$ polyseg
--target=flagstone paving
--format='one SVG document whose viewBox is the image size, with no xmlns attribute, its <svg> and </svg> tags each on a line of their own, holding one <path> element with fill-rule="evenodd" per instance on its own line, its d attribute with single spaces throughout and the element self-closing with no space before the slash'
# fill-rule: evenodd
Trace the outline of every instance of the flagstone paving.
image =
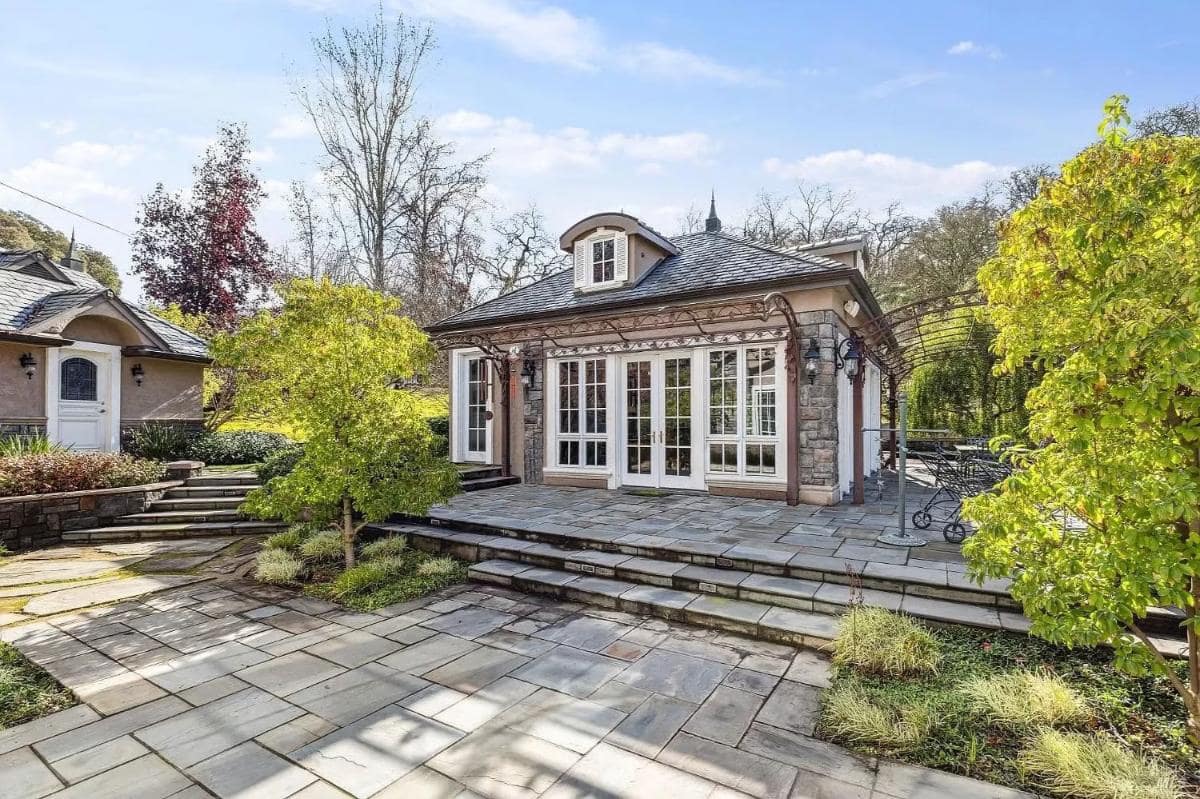
<svg viewBox="0 0 1200 799">
<path fill-rule="evenodd" d="M 860 756 L 811 737 L 829 672 L 825 655 L 725 633 L 484 586 L 460 586 L 418 601 L 364 613 L 226 576 L 121 599 L 92 587 L 105 606 L 90 606 L 1 629 L 0 634 L 80 696 L 80 705 L 0 733 L 0 795 L 6 799 L 137 797 L 141 799 L 191 799 L 195 797 L 496 797 L 767 797 L 785 799 L 1013 799 L 1026 794 L 940 772 Z M 164 551 L 140 550 L 141 556 L 188 553 L 186 544 Z"/>
</svg>

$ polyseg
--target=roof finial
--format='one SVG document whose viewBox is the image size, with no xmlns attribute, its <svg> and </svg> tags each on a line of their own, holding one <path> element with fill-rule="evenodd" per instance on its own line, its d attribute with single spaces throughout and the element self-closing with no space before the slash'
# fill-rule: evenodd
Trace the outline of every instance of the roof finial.
<svg viewBox="0 0 1200 799">
<path fill-rule="evenodd" d="M 719 232 L 721 229 L 721 221 L 717 215 L 715 207 L 715 187 L 711 194 L 709 215 L 706 220 L 705 227 L 706 232 Z"/>
<path fill-rule="evenodd" d="M 69 267 L 73 258 L 73 253 L 75 245 L 75 232 L 73 227 L 72 227 L 69 245 L 63 260 L 66 265 Z"/>
</svg>

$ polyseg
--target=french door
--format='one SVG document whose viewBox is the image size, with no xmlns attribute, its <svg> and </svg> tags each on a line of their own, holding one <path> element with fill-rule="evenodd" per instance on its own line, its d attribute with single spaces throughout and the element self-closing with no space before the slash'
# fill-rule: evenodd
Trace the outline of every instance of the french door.
<svg viewBox="0 0 1200 799">
<path fill-rule="evenodd" d="M 453 386 L 456 424 L 454 458 L 461 461 L 489 463 L 491 454 L 491 419 L 492 415 L 490 391 L 491 385 L 490 365 L 486 358 L 471 353 L 456 356 L 456 379 Z"/>
<path fill-rule="evenodd" d="M 696 438 L 700 431 L 695 419 L 697 370 L 692 352 L 669 352 L 625 356 L 621 363 L 622 456 L 620 460 L 621 482 L 627 485 L 678 488 L 703 487 L 703 461 L 697 457 Z"/>
</svg>

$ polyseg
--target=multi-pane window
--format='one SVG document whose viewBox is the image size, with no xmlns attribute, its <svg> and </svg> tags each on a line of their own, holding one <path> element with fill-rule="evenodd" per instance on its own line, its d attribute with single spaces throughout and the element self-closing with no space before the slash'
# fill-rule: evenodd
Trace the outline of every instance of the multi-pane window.
<svg viewBox="0 0 1200 799">
<path fill-rule="evenodd" d="M 558 397 L 557 422 L 557 462 L 559 466 L 581 466 L 602 467 L 607 465 L 607 379 L 605 359 L 560 360 L 557 367 Z"/>
<path fill-rule="evenodd" d="M 483 358 L 470 358 L 467 362 L 467 451 L 474 453 L 482 453 L 487 451 L 488 373 L 487 363 Z"/>
<path fill-rule="evenodd" d="M 60 398 L 64 400 L 89 401 L 97 401 L 97 367 L 95 363 L 84 358 L 73 357 L 64 360 L 60 367 Z"/>
<path fill-rule="evenodd" d="M 592 242 L 592 283 L 612 282 L 615 278 L 615 239 L 610 238 Z"/>
<path fill-rule="evenodd" d="M 626 452 L 627 456 L 626 471 L 631 474 L 651 474 L 653 470 L 652 448 L 653 442 L 652 419 L 652 399 L 651 376 L 652 362 L 648 360 L 626 362 L 625 367 L 626 419 Z"/>
<path fill-rule="evenodd" d="M 777 474 L 778 435 L 779 363 L 777 348 L 773 346 L 711 350 L 708 355 L 709 401 L 708 445 L 708 471 L 714 473 L 740 474 L 759 476 Z"/>
<path fill-rule="evenodd" d="M 692 359 L 690 355 L 664 359 L 664 473 L 669 476 L 686 477 L 692 475 Z"/>
</svg>

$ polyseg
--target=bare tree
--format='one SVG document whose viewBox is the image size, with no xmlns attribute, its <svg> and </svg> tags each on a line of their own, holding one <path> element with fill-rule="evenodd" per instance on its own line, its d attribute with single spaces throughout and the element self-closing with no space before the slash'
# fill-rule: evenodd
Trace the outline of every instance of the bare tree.
<svg viewBox="0 0 1200 799">
<path fill-rule="evenodd" d="M 506 217 L 492 221 L 492 230 L 497 240 L 492 252 L 492 257 L 486 261 L 483 270 L 491 284 L 490 289 L 500 296 L 529 284 L 565 267 L 565 254 L 560 251 L 554 237 L 546 231 L 544 217 L 535 203 L 530 205 Z"/>
<path fill-rule="evenodd" d="M 1191 101 L 1174 105 L 1161 109 L 1153 109 L 1135 124 L 1135 131 L 1140 136 L 1162 135 L 1169 136 L 1200 136 L 1200 97 Z"/>
<path fill-rule="evenodd" d="M 678 234 L 687 234 L 699 232 L 705 230 L 705 215 L 704 211 L 694 204 L 691 204 L 681 217 L 677 218 Z"/>
<path fill-rule="evenodd" d="M 1036 163 L 1013 171 L 1010 175 L 1001 182 L 1001 190 L 1007 199 L 1007 209 L 1010 213 L 1023 207 L 1036 197 L 1041 187 L 1043 180 L 1054 180 L 1058 175 L 1057 171 L 1047 163 Z"/>
<path fill-rule="evenodd" d="M 795 202 L 789 203 L 788 215 L 793 229 L 793 237 L 799 242 L 816 242 L 849 235 L 860 232 L 863 226 L 864 212 L 856 206 L 853 192 L 849 190 L 837 192 L 828 184 L 807 184 L 801 181 L 797 187 Z"/>
<path fill-rule="evenodd" d="M 808 239 L 797 237 L 789 200 L 786 196 L 760 191 L 756 196 L 753 204 L 746 213 L 741 232 L 742 237 L 773 247 L 785 247 L 807 242 Z"/>
<path fill-rule="evenodd" d="M 315 280 L 326 276 L 338 283 L 345 279 L 348 265 L 345 251 L 338 244 L 335 228 L 331 222 L 328 210 L 302 181 L 291 181 L 287 200 L 289 214 L 293 227 L 292 239 L 282 252 L 285 271 Z"/>
<path fill-rule="evenodd" d="M 313 41 L 316 69 L 313 79 L 296 84 L 296 98 L 313 122 L 325 152 L 325 175 L 337 196 L 333 224 L 354 255 L 354 278 L 377 290 L 406 297 L 409 311 L 427 321 L 441 308 L 455 304 L 434 296 L 461 278 L 443 273 L 449 266 L 445 242 L 465 240 L 448 232 L 474 215 L 460 213 L 475 202 L 483 183 L 483 159 L 457 163 L 452 145 L 437 139 L 428 120 L 415 111 L 417 80 L 422 64 L 435 45 L 431 28 L 410 23 L 400 15 L 390 24 L 381 7 L 372 23 L 362 29 L 330 30 Z"/>
</svg>

